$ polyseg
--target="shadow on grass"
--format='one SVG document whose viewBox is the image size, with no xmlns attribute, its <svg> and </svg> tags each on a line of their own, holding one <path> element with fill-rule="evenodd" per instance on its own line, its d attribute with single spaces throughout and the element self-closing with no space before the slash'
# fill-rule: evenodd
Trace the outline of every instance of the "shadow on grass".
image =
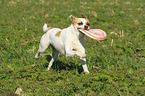
<svg viewBox="0 0 145 96">
<path fill-rule="evenodd" d="M 53 64 L 51 68 L 56 71 L 59 71 L 63 70 L 68 71 L 75 70 L 77 68 L 79 74 L 80 74 L 84 71 L 83 70 L 82 66 L 77 65 L 72 62 L 68 62 L 69 64 L 63 62 L 58 60 L 58 58 Z M 46 60 L 47 58 L 48 62 L 50 62 L 50 60 L 53 58 L 49 55 L 46 55 Z M 46 68 L 48 67 L 49 63 L 48 63 L 47 63 L 43 66 Z"/>
</svg>

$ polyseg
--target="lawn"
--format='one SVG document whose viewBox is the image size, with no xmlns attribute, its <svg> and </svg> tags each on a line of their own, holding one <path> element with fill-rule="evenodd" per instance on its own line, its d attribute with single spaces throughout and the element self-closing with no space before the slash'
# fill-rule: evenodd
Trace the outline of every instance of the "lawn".
<svg viewBox="0 0 145 96">
<path fill-rule="evenodd" d="M 113 96 L 144 96 L 145 90 L 145 0 L 32 0 L 1 0 L 0 3 L 0 72 L 0 95 L 7 96 L 13 96 L 17 94 L 24 96 L 49 96 L 53 95 L 68 96 Z M 41 36 L 45 33 L 42 31 L 43 23 L 48 23 L 48 26 L 57 27 L 62 29 L 67 27 L 71 25 L 71 20 L 69 17 L 71 14 L 77 17 L 81 17 L 82 13 L 83 14 L 87 15 L 91 23 L 91 29 L 96 28 L 104 30 L 107 34 L 107 39 L 100 41 L 94 40 L 88 37 L 85 38 L 86 51 L 87 57 L 87 65 L 90 72 L 89 74 L 84 73 L 78 56 L 70 57 L 66 57 L 61 54 L 52 67 L 50 71 L 47 71 L 47 67 L 51 58 L 51 48 L 49 47 L 45 52 L 41 54 L 39 59 L 35 59 L 34 57 L 38 49 L 39 44 Z M 20 91 L 19 93 L 18 88 Z"/>
</svg>

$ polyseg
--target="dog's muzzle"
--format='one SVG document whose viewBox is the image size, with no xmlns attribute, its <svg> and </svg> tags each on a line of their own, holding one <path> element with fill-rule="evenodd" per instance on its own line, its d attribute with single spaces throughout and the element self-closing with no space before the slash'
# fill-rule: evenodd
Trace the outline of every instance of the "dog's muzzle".
<svg viewBox="0 0 145 96">
<path fill-rule="evenodd" d="M 88 25 L 84 25 L 84 30 L 89 30 L 89 26 Z"/>
</svg>

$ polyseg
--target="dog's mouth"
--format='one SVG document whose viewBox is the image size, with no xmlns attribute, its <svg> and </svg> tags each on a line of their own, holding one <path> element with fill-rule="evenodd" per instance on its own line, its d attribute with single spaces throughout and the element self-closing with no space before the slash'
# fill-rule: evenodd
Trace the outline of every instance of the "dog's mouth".
<svg viewBox="0 0 145 96">
<path fill-rule="evenodd" d="M 83 35 L 86 35 L 84 33 L 79 30 L 81 29 L 86 30 L 82 28 L 77 28 L 79 32 Z M 88 28 L 88 30 L 89 30 L 89 29 Z"/>
<path fill-rule="evenodd" d="M 88 31 L 89 31 L 89 28 L 85 29 L 81 28 L 77 28 L 79 32 L 83 33 L 79 30 L 82 29 Z"/>
<path fill-rule="evenodd" d="M 80 31 L 79 29 L 83 29 L 84 30 L 89 31 L 89 28 L 84 28 L 86 29 L 80 28 L 76 28 Z"/>
</svg>

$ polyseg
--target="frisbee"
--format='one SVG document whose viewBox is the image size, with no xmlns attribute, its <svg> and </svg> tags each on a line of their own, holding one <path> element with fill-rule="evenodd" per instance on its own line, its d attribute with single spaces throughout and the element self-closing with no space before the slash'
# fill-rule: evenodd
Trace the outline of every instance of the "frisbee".
<svg viewBox="0 0 145 96">
<path fill-rule="evenodd" d="M 80 31 L 89 37 L 93 39 L 99 40 L 103 40 L 106 39 L 107 35 L 103 30 L 99 29 L 89 29 L 89 31 L 83 29 L 79 29 Z"/>
</svg>

